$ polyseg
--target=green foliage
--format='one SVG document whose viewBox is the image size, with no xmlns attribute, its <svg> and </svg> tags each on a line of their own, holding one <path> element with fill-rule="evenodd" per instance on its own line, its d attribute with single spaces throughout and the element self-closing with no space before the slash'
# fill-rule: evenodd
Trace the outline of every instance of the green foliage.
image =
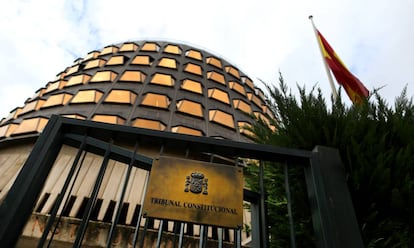
<svg viewBox="0 0 414 248">
<path fill-rule="evenodd" d="M 303 87 L 298 86 L 299 97 L 293 96 L 280 75 L 278 87 L 267 85 L 269 95 L 269 104 L 276 117 L 272 124 L 277 128 L 274 132 L 263 122 L 258 120 L 251 130 L 256 136 L 256 142 L 281 146 L 311 150 L 317 145 L 329 146 L 338 148 L 348 175 L 348 184 L 363 237 L 367 247 L 414 247 L 414 107 L 412 99 L 407 98 L 405 88 L 395 102 L 394 106 L 389 106 L 376 91 L 365 103 L 359 105 L 347 106 L 342 103 L 340 96 L 328 106 L 319 88 L 312 88 L 309 92 Z M 265 178 L 267 188 L 272 241 L 276 241 L 276 246 L 285 247 L 289 245 L 286 205 L 283 181 L 283 166 L 266 166 Z M 309 215 L 301 214 L 308 211 L 306 203 L 306 190 L 303 185 L 301 171 L 289 169 L 294 195 L 293 203 L 297 237 L 297 241 L 304 246 L 312 242 L 312 234 L 308 230 L 310 223 Z M 255 166 L 250 166 L 248 173 L 248 183 L 255 188 Z"/>
<path fill-rule="evenodd" d="M 290 233 L 287 206 L 288 202 L 286 196 L 284 182 L 284 169 L 283 165 L 265 164 L 265 171 L 264 182 L 268 197 L 267 203 L 268 213 L 268 223 L 270 227 L 269 233 L 271 238 L 271 247 L 290 247 Z M 307 199 L 307 195 L 304 189 L 304 179 L 303 170 L 299 168 L 289 169 L 290 188 L 292 195 L 292 200 L 294 208 L 292 210 L 295 217 L 294 221 L 297 247 L 314 247 L 312 226 Z M 259 168 L 256 163 L 252 163 L 247 168 L 245 177 L 247 182 L 255 191 L 259 191 L 257 180 L 259 173 Z"/>
</svg>

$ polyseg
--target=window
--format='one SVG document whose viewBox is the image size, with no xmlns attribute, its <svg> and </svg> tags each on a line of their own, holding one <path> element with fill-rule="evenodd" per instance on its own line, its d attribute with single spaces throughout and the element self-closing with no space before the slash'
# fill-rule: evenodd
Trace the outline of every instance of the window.
<svg viewBox="0 0 414 248">
<path fill-rule="evenodd" d="M 148 43 L 145 43 L 141 49 L 141 51 L 147 51 L 154 52 L 159 51 L 159 47 L 156 43 L 150 42 L 146 42 Z"/>
<path fill-rule="evenodd" d="M 68 69 L 65 75 L 70 75 L 75 73 L 78 72 L 79 68 L 79 65 L 75 65 L 69 68 Z"/>
<path fill-rule="evenodd" d="M 46 125 L 48 121 L 48 119 L 43 117 L 35 117 L 37 118 L 32 118 L 23 120 L 20 124 L 14 131 L 12 134 L 12 135 L 28 133 L 37 133 L 42 131 Z"/>
<path fill-rule="evenodd" d="M 220 69 L 222 68 L 222 64 L 220 60 L 214 57 L 208 57 L 206 61 L 208 62 L 206 63 L 214 66 Z"/>
<path fill-rule="evenodd" d="M 268 126 L 270 126 L 270 122 L 269 120 L 263 113 L 259 112 L 254 112 L 254 114 L 256 117 L 256 118 L 260 119 L 265 122 Z"/>
<path fill-rule="evenodd" d="M 90 61 L 89 61 L 86 65 L 84 69 L 86 70 L 89 69 L 96 68 L 100 67 L 104 65 L 106 61 L 102 59 L 95 59 Z"/>
<path fill-rule="evenodd" d="M 234 108 L 242 111 L 248 114 L 250 114 L 252 111 L 251 106 L 247 103 L 239 99 L 237 99 L 233 100 L 233 102 Z"/>
<path fill-rule="evenodd" d="M 160 62 L 159 62 L 158 66 L 163 67 L 175 69 L 177 68 L 177 63 L 175 59 L 169 58 L 161 58 Z"/>
<path fill-rule="evenodd" d="M 234 122 L 233 117 L 231 114 L 224 112 L 220 110 L 209 110 L 209 120 L 216 123 L 223 125 L 230 128 L 234 129 Z"/>
<path fill-rule="evenodd" d="M 124 43 L 119 50 L 119 52 L 132 52 L 137 51 L 135 50 L 139 47 L 134 43 Z"/>
<path fill-rule="evenodd" d="M 233 82 L 229 82 L 229 85 L 230 89 L 231 89 L 245 96 L 246 94 L 245 90 L 243 86 L 243 85 L 240 84 L 236 82 L 231 81 Z"/>
<path fill-rule="evenodd" d="M 83 60 L 84 61 L 85 61 L 97 58 L 99 54 L 99 52 L 97 51 L 93 51 L 89 53 L 88 54 Z"/>
<path fill-rule="evenodd" d="M 228 96 L 227 92 L 221 90 L 216 88 L 213 88 L 208 90 L 208 94 L 209 98 L 212 98 L 221 102 L 228 104 L 230 104 L 229 96 Z"/>
<path fill-rule="evenodd" d="M 198 60 L 202 60 L 202 57 L 201 52 L 194 50 L 188 50 L 188 52 L 187 50 L 185 54 L 186 56 L 187 57 L 192 58 Z"/>
<path fill-rule="evenodd" d="M 265 122 L 272 131 L 275 131 L 276 129 L 276 128 L 271 122 L 263 113 L 259 112 L 254 112 L 254 114 L 256 117 L 256 118 L 260 119 Z"/>
<path fill-rule="evenodd" d="M 247 122 L 240 121 L 239 123 L 238 121 L 238 126 L 240 133 L 245 135 L 249 137 L 253 137 L 254 135 L 254 133 L 248 129 L 251 128 L 251 124 Z"/>
<path fill-rule="evenodd" d="M 94 75 L 90 81 L 91 82 L 112 82 L 116 77 L 117 75 L 118 74 L 112 71 L 99 71 Z"/>
<path fill-rule="evenodd" d="M 193 80 L 188 79 L 184 79 L 182 83 L 181 88 L 185 90 L 200 94 L 202 94 L 202 88 L 201 83 Z"/>
<path fill-rule="evenodd" d="M 165 95 L 152 93 L 147 93 L 144 98 L 141 104 L 141 105 L 154 107 L 159 108 L 168 109 L 170 102 L 169 98 Z"/>
<path fill-rule="evenodd" d="M 118 56 L 114 56 L 110 58 L 106 64 L 107 66 L 118 65 L 123 65 L 127 59 L 125 56 L 120 55 Z"/>
<path fill-rule="evenodd" d="M 164 50 L 165 53 L 177 54 L 181 54 L 182 52 L 182 51 L 178 46 L 174 45 L 167 45 Z"/>
<path fill-rule="evenodd" d="M 41 107 L 42 108 L 52 107 L 54 106 L 63 105 L 67 104 L 70 99 L 72 98 L 72 94 L 62 93 L 64 94 L 59 94 L 50 96 L 46 101 Z"/>
<path fill-rule="evenodd" d="M 231 66 L 226 66 L 225 69 L 226 72 L 239 79 L 240 79 L 240 75 L 238 69 L 235 68 Z"/>
<path fill-rule="evenodd" d="M 85 116 L 77 114 L 66 114 L 61 116 L 69 118 L 78 119 L 85 120 L 86 118 Z"/>
<path fill-rule="evenodd" d="M 269 106 L 266 105 L 262 105 L 262 109 L 263 113 L 267 114 L 270 118 L 274 119 L 275 117 L 274 115 L 269 107 Z"/>
<path fill-rule="evenodd" d="M 112 89 L 106 98 L 104 102 L 109 103 L 129 104 L 131 104 L 135 103 L 135 102 L 137 95 L 133 92 L 129 90 L 118 90 Z"/>
<path fill-rule="evenodd" d="M 173 86 L 175 82 L 174 78 L 170 75 L 167 74 L 155 73 L 152 78 L 151 81 L 152 84 L 157 84 L 167 86 Z"/>
<path fill-rule="evenodd" d="M 203 117 L 203 108 L 201 104 L 199 103 L 184 99 L 177 102 L 177 111 L 183 113 L 198 117 Z"/>
<path fill-rule="evenodd" d="M 248 99 L 254 103 L 259 107 L 261 108 L 262 106 L 262 102 L 260 98 L 254 94 L 252 93 L 247 93 L 247 95 Z"/>
<path fill-rule="evenodd" d="M 121 117 L 113 115 L 105 115 L 97 114 L 93 116 L 92 120 L 95 121 L 108 123 L 113 124 L 123 125 L 125 123 L 125 119 Z"/>
<path fill-rule="evenodd" d="M 115 46 L 108 46 L 106 47 L 101 51 L 100 56 L 110 54 L 115 53 L 117 52 L 119 48 Z"/>
<path fill-rule="evenodd" d="M 64 87 L 67 82 L 68 81 L 59 80 L 61 81 L 51 82 L 47 85 L 46 91 L 45 89 L 44 94 L 60 89 Z"/>
<path fill-rule="evenodd" d="M 12 124 L 8 124 L 0 127 L 0 138 L 7 137 L 9 137 L 11 133 L 13 133 L 16 129 L 18 126 L 18 124 L 10 123 Z"/>
<path fill-rule="evenodd" d="M 194 74 L 198 75 L 202 75 L 202 68 L 198 65 L 190 63 L 189 63 L 185 65 L 184 71 Z"/>
<path fill-rule="evenodd" d="M 19 115 L 20 116 L 24 114 L 32 111 L 36 111 L 40 109 L 40 107 L 44 104 L 45 100 L 44 100 L 38 99 L 40 100 L 33 101 L 26 104 L 23 108 Z"/>
<path fill-rule="evenodd" d="M 166 127 L 163 123 L 157 120 L 153 120 L 137 118 L 133 121 L 132 126 L 137 127 L 150 129 L 164 131 Z"/>
<path fill-rule="evenodd" d="M 248 78 L 246 77 L 241 77 L 243 83 L 244 83 L 248 86 L 253 90 L 254 90 L 254 85 L 252 81 Z"/>
<path fill-rule="evenodd" d="M 97 103 L 101 98 L 103 94 L 102 92 L 95 90 L 82 90 L 84 91 L 79 91 L 71 101 L 72 104 L 81 103 Z"/>
<path fill-rule="evenodd" d="M 133 60 L 131 63 L 133 65 L 151 65 L 151 64 L 153 60 L 153 58 L 149 56 L 145 55 L 137 55 Z"/>
<path fill-rule="evenodd" d="M 80 74 L 82 75 L 77 75 L 70 78 L 68 82 L 65 85 L 65 87 L 67 87 L 82 84 L 86 84 L 89 80 L 91 77 L 91 76 L 84 74 Z"/>
<path fill-rule="evenodd" d="M 188 135 L 203 136 L 203 132 L 199 130 L 183 126 L 174 126 L 176 127 L 172 127 L 171 131 L 177 133 L 186 134 Z"/>
<path fill-rule="evenodd" d="M 223 84 L 224 86 L 225 84 L 225 80 L 223 75 L 219 73 L 214 71 L 211 71 L 207 73 L 207 78 L 219 83 Z"/>
<path fill-rule="evenodd" d="M 120 79 L 119 78 L 119 82 L 138 82 L 143 83 L 146 77 L 146 75 L 140 71 L 125 71 L 122 75 Z"/>
<path fill-rule="evenodd" d="M 260 97 L 262 101 L 265 101 L 266 97 L 265 99 L 265 94 L 264 93 L 261 89 L 257 88 L 255 90 L 255 94 Z"/>
</svg>

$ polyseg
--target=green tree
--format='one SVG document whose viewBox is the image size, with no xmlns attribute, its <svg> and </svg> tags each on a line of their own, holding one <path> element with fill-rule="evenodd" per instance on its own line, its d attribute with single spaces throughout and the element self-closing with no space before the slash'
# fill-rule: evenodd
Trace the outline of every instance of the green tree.
<svg viewBox="0 0 414 248">
<path fill-rule="evenodd" d="M 328 146 L 338 148 L 348 176 L 348 185 L 363 238 L 367 247 L 414 247 L 414 106 L 411 98 L 407 98 L 405 88 L 395 102 L 394 106 L 389 106 L 383 98 L 376 91 L 364 104 L 349 106 L 343 104 L 340 96 L 328 106 L 319 88 L 312 88 L 308 93 L 304 87 L 298 87 L 299 96 L 295 97 L 280 75 L 278 86 L 266 86 L 269 93 L 268 103 L 276 118 L 270 123 L 276 127 L 273 131 L 265 122 L 258 120 L 251 129 L 255 136 L 255 141 L 260 143 L 311 150 L 317 145 Z M 274 247 L 286 247 L 289 243 L 289 236 L 283 180 L 283 167 L 266 165 L 265 180 L 267 189 L 271 240 Z M 293 209 L 298 247 L 308 246 L 312 243 L 311 222 L 308 211 L 306 191 L 301 170 L 294 168 L 289 170 L 293 195 Z M 247 181 L 252 188 L 256 187 L 257 166 L 250 166 L 247 172 Z"/>
</svg>

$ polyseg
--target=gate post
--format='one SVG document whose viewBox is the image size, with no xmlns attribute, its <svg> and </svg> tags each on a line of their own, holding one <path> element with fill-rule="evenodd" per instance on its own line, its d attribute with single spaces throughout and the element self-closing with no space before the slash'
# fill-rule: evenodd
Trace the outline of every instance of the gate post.
<svg viewBox="0 0 414 248">
<path fill-rule="evenodd" d="M 346 180 L 344 169 L 337 149 L 327 147 L 315 146 L 312 157 L 310 161 L 310 165 L 305 167 L 305 174 L 309 200 L 311 206 L 312 218 L 315 234 L 317 241 L 317 247 L 330 248 L 346 248 L 351 247 L 355 248 L 364 247 L 349 191 Z"/>
<path fill-rule="evenodd" d="M 0 244 L 4 247 L 14 247 L 25 225 L 33 210 L 35 202 L 40 194 L 46 179 L 62 145 L 61 127 L 61 123 L 57 116 L 52 116 L 49 120 L 46 126 L 36 142 L 33 149 L 18 175 L 15 181 L 0 206 Z"/>
</svg>

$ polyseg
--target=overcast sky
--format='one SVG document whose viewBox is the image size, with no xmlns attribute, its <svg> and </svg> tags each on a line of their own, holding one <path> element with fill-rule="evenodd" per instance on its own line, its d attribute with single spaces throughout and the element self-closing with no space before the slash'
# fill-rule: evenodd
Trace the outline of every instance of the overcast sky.
<svg viewBox="0 0 414 248">
<path fill-rule="evenodd" d="M 279 69 L 290 86 L 305 85 L 309 89 L 316 84 L 322 88 L 325 97 L 329 99 L 331 92 L 313 31 L 308 16 L 312 14 L 317 27 L 352 73 L 358 77 L 369 90 L 385 86 L 380 92 L 391 104 L 408 84 L 408 96 L 414 95 L 414 47 L 414 0 L 391 1 L 387 0 L 319 0 L 315 1 L 305 0 L 249 0 L 170 1 L 142 0 L 121 1 L 97 0 L 80 1 L 38 0 L 12 0 L 3 2 L 0 13 L 0 117 L 5 117 L 14 108 L 20 106 L 39 89 L 54 79 L 55 75 L 73 63 L 76 58 L 83 57 L 92 50 L 98 50 L 109 44 L 146 39 L 178 41 L 204 49 L 225 58 L 251 77 L 258 84 L 257 77 L 269 83 L 276 83 Z M 345 96 L 344 101 L 350 105 L 349 99 Z"/>
</svg>

